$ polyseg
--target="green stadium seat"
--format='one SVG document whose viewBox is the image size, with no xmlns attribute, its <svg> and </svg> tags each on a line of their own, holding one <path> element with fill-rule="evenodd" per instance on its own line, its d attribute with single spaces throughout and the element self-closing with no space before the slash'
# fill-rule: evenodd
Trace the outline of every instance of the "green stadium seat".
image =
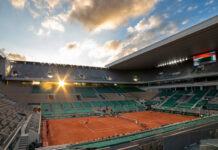
<svg viewBox="0 0 218 150">
<path fill-rule="evenodd" d="M 104 104 L 109 107 L 112 106 L 113 106 L 111 102 L 109 101 L 103 101 Z"/>
<path fill-rule="evenodd" d="M 126 102 L 130 105 L 136 105 L 138 103 L 134 100 L 126 100 Z"/>
<path fill-rule="evenodd" d="M 136 87 L 98 87 L 96 88 L 97 92 L 102 93 L 121 93 L 136 92 L 146 92 Z"/>
<path fill-rule="evenodd" d="M 140 89 L 136 87 L 124 87 L 123 89 L 127 92 L 145 92 L 145 91 Z"/>
<path fill-rule="evenodd" d="M 178 104 L 177 103 L 176 101 L 180 99 L 184 94 L 187 94 L 191 92 L 189 90 L 185 91 L 186 90 L 179 90 L 181 91 L 176 91 L 177 93 L 166 102 L 161 106 L 166 107 L 174 107 Z"/>
<path fill-rule="evenodd" d="M 74 108 L 82 108 L 82 103 L 80 102 L 74 102 L 72 103 Z"/>
<path fill-rule="evenodd" d="M 75 87 L 75 91 L 76 93 L 80 93 L 84 98 L 93 98 L 97 97 L 95 93 L 96 93 L 93 88 L 89 87 L 91 88 L 87 87 Z"/>
<path fill-rule="evenodd" d="M 218 110 L 218 104 L 208 103 L 207 105 L 207 109 L 212 110 Z"/>
<path fill-rule="evenodd" d="M 61 109 L 61 103 L 52 103 L 52 109 Z"/>
<path fill-rule="evenodd" d="M 175 95 L 172 97 L 166 102 L 161 106 L 166 107 L 175 107 L 177 105 L 176 101 L 180 99 L 182 96 L 183 95 L 176 95 L 178 94 Z"/>
<path fill-rule="evenodd" d="M 126 93 L 126 92 L 123 88 L 119 87 L 110 87 L 112 88 L 114 92 L 119 93 Z"/>
<path fill-rule="evenodd" d="M 152 100 L 146 100 L 145 102 L 147 105 L 151 105 L 160 104 L 161 102 L 162 101 Z"/>
<path fill-rule="evenodd" d="M 217 90 L 215 89 L 213 89 L 209 91 L 206 96 L 215 96 L 217 92 Z"/>
<path fill-rule="evenodd" d="M 201 90 L 196 90 L 195 92 L 194 90 L 194 95 L 188 102 L 182 103 L 177 106 L 179 108 L 188 108 L 188 109 L 194 106 L 195 103 L 200 100 L 207 91 L 205 90 L 199 91 Z"/>
<path fill-rule="evenodd" d="M 82 102 L 83 106 L 86 107 L 91 107 L 91 104 L 88 102 Z"/>
<path fill-rule="evenodd" d="M 105 103 L 104 105 L 101 101 L 95 101 L 93 102 L 89 102 L 95 107 L 105 107 Z"/>
<path fill-rule="evenodd" d="M 77 113 L 93 113 L 94 112 L 92 108 L 87 108 L 83 109 L 77 109 Z"/>
<path fill-rule="evenodd" d="M 120 106 L 120 103 L 117 101 L 110 101 L 113 106 Z"/>
<path fill-rule="evenodd" d="M 129 104 L 125 101 L 127 100 L 121 100 L 117 102 L 122 106 L 127 105 Z"/>
<path fill-rule="evenodd" d="M 62 103 L 64 109 L 72 109 L 72 107 L 71 103 L 63 102 L 65 103 Z"/>
<path fill-rule="evenodd" d="M 207 102 L 205 99 L 204 101 L 200 101 L 196 106 L 198 108 L 203 106 L 208 103 Z"/>
<path fill-rule="evenodd" d="M 42 115 L 51 115 L 52 114 L 51 111 L 51 105 L 48 103 L 42 103 L 41 105 L 41 109 Z"/>
<path fill-rule="evenodd" d="M 137 108 L 137 106 L 128 105 L 123 107 L 125 107 L 125 109 L 130 110 L 136 110 Z"/>
<path fill-rule="evenodd" d="M 164 90 L 157 96 L 166 96 L 167 97 L 172 95 L 173 93 L 173 91 L 171 90 Z"/>
<path fill-rule="evenodd" d="M 115 111 L 126 111 L 125 107 L 121 106 L 112 106 L 112 109 Z"/>
<path fill-rule="evenodd" d="M 110 87 L 98 87 L 96 88 L 95 88 L 98 93 L 117 93 Z"/>
</svg>

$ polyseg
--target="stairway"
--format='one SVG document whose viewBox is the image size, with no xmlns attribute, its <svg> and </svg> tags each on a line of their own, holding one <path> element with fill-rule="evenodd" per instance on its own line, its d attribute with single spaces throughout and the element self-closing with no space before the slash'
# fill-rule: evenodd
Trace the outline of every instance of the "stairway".
<svg viewBox="0 0 218 150">
<path fill-rule="evenodd" d="M 205 96 L 211 91 L 209 89 L 201 98 L 201 99 L 196 102 L 192 107 L 191 109 L 195 108 L 198 103 L 202 101 Z"/>
<path fill-rule="evenodd" d="M 29 143 L 28 142 L 28 136 L 21 136 L 20 139 L 19 143 L 18 150 L 27 150 L 28 148 Z"/>
</svg>

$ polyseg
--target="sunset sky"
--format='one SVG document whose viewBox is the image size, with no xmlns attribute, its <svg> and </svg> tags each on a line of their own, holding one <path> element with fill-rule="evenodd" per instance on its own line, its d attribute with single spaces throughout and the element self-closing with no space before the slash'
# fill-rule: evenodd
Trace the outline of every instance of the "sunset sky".
<svg viewBox="0 0 218 150">
<path fill-rule="evenodd" d="M 15 59 L 23 60 L 81 65 L 92 66 L 103 66 L 108 63 L 139 50 L 160 40 L 214 16 L 218 14 L 218 0 L 0 0 L 0 49 L 4 49 L 5 53 Z"/>
</svg>

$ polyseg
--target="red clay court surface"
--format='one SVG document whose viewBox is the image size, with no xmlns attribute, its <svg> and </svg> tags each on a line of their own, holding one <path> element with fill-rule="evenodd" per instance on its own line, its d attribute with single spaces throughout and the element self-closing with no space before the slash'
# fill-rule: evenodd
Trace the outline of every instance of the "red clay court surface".
<svg viewBox="0 0 218 150">
<path fill-rule="evenodd" d="M 125 120 L 118 118 L 108 116 L 103 118 L 94 116 L 92 117 L 85 117 L 79 118 L 63 119 L 49 120 L 49 134 L 47 138 L 48 142 L 48 145 L 55 145 L 70 144 L 80 142 L 91 141 L 95 139 L 104 138 L 118 134 L 130 133 L 135 132 L 140 130 L 144 130 L 144 128 L 130 121 Z M 144 111 L 146 112 L 139 112 L 122 114 L 120 115 L 129 118 L 136 119 L 141 123 L 145 123 L 148 129 L 150 129 L 162 126 L 162 125 L 169 124 L 186 121 L 196 119 L 196 117 L 188 116 L 180 116 L 182 115 L 164 113 L 156 112 Z M 84 123 L 89 120 L 87 125 Z"/>
</svg>

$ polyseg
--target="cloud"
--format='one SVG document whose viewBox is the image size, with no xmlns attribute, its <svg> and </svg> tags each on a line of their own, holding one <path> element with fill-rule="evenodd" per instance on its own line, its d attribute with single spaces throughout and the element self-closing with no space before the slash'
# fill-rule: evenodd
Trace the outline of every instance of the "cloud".
<svg viewBox="0 0 218 150">
<path fill-rule="evenodd" d="M 70 42 L 72 43 L 67 43 L 67 46 L 66 44 L 65 49 L 70 51 L 75 49 L 79 47 L 79 44 L 76 42 Z"/>
<path fill-rule="evenodd" d="M 125 39 L 126 40 L 131 40 L 135 35 L 134 31 L 133 33 L 129 34 Z M 127 30 L 128 30 L 128 29 L 127 28 Z"/>
<path fill-rule="evenodd" d="M 207 2 L 206 1 L 205 5 L 209 5 L 214 3 L 214 0 L 211 0 Z"/>
<path fill-rule="evenodd" d="M 51 32 L 50 30 L 45 31 L 44 29 L 40 28 L 39 29 L 37 32 L 35 32 L 36 35 L 41 36 L 49 36 Z"/>
<path fill-rule="evenodd" d="M 42 12 L 45 12 L 43 11 L 38 12 L 34 9 L 39 9 L 41 10 L 42 8 L 46 8 L 45 5 L 45 4 L 44 0 L 30 0 L 32 1 L 28 0 L 10 0 L 11 3 L 13 7 L 20 9 L 22 9 L 27 8 L 27 9 L 32 16 L 34 18 L 38 18 Z M 31 5 L 31 1 L 33 4 L 35 5 Z M 35 6 L 35 8 L 32 7 Z"/>
<path fill-rule="evenodd" d="M 183 25 L 187 24 L 189 21 L 188 19 L 187 19 L 183 21 L 182 24 Z"/>
<path fill-rule="evenodd" d="M 64 22 L 67 22 L 68 16 L 67 14 L 61 13 L 56 16 L 57 17 Z"/>
<path fill-rule="evenodd" d="M 32 0 L 32 1 L 37 9 L 43 10 L 41 9 L 46 9 L 50 11 L 58 6 L 59 6 L 59 7 L 63 5 L 61 4 L 65 2 L 68 0 Z"/>
<path fill-rule="evenodd" d="M 165 13 L 164 15 L 163 13 L 163 16 L 165 19 L 169 18 L 169 15 Z"/>
<path fill-rule="evenodd" d="M 24 8 L 27 1 L 28 0 L 11 0 L 11 2 L 12 6 L 19 9 L 23 9 Z"/>
<path fill-rule="evenodd" d="M 155 5 L 159 0 L 154 0 L 150 1 L 146 0 L 108 0 L 110 1 L 104 0 L 74 0 L 72 4 L 72 11 L 70 12 L 69 17 L 71 21 L 77 21 L 81 23 L 84 27 L 86 30 L 91 32 L 93 31 L 95 32 L 103 30 L 114 29 L 121 25 L 126 24 L 130 18 L 138 17 L 138 16 L 147 14 L 152 10 L 154 9 Z"/>
<path fill-rule="evenodd" d="M 50 8 L 55 8 L 60 2 L 60 0 L 45 0 L 48 4 Z"/>
<path fill-rule="evenodd" d="M 177 13 L 181 13 L 182 11 L 182 9 L 178 9 L 177 12 Z"/>
<path fill-rule="evenodd" d="M 63 8 L 63 4 L 67 3 L 68 4 L 67 6 L 71 5 L 71 0 L 31 0 L 31 5 L 27 6 L 30 8 L 30 6 L 32 10 L 35 10 L 36 9 L 38 14 L 42 16 L 50 17 L 51 16 L 55 14 L 57 17 L 58 15 L 58 13 L 63 14 L 63 12 L 67 11 L 72 7 Z M 30 13 L 32 13 L 31 11 Z"/>
<path fill-rule="evenodd" d="M 120 48 L 122 43 L 122 41 L 116 40 L 110 40 L 112 41 L 108 41 L 104 44 L 104 48 L 107 50 L 116 50 Z"/>
<path fill-rule="evenodd" d="M 130 33 L 143 31 L 158 27 L 162 22 L 162 18 L 161 20 L 160 16 L 152 16 L 148 19 L 143 18 L 140 22 L 139 20 L 138 24 L 133 28 L 134 27 L 130 27 L 127 29 Z"/>
<path fill-rule="evenodd" d="M 44 0 L 33 0 L 31 1 L 35 4 L 34 5 L 36 8 L 41 10 L 42 9 L 46 8 L 47 6 Z"/>
<path fill-rule="evenodd" d="M 41 23 L 41 25 L 42 27 L 49 30 L 50 32 L 51 30 L 63 32 L 65 31 L 65 29 L 60 20 L 58 17 L 51 17 L 46 19 Z"/>
<path fill-rule="evenodd" d="M 140 21 L 138 23 L 135 27 L 132 27 L 133 30 L 126 38 L 128 41 L 123 44 L 124 45 L 117 55 L 115 56 L 113 61 L 121 58 L 139 50 L 152 44 L 160 40 L 178 32 L 178 28 L 176 24 L 173 22 L 165 22 L 164 20 L 164 16 L 160 16 L 154 15 L 156 16 L 152 16 L 149 18 L 144 18 Z M 158 21 L 153 21 L 157 19 L 150 19 L 152 18 L 158 18 Z M 149 26 L 152 24 L 153 24 L 153 26 Z M 128 27 L 127 31 L 129 29 Z"/>
<path fill-rule="evenodd" d="M 6 57 L 7 56 L 9 60 L 15 60 L 22 61 L 26 61 L 26 57 L 19 54 L 11 53 L 6 53 Z"/>
<path fill-rule="evenodd" d="M 56 31 L 63 32 L 65 31 L 65 27 L 64 27 L 63 23 L 67 21 L 67 14 L 61 13 L 54 16 L 52 16 L 46 17 L 41 23 L 41 27 L 37 30 L 39 31 L 33 30 L 32 30 L 36 35 L 41 36 L 49 36 L 52 31 Z"/>
<path fill-rule="evenodd" d="M 38 13 L 31 8 L 29 7 L 28 9 L 31 14 L 33 18 L 38 18 L 40 16 L 39 13 Z"/>
<path fill-rule="evenodd" d="M 49 36 L 51 32 L 52 31 L 41 28 L 37 29 L 33 26 L 29 26 L 28 29 L 28 31 L 30 31 L 34 33 L 35 35 L 40 36 Z"/>
<path fill-rule="evenodd" d="M 108 41 L 101 45 L 96 41 L 92 39 L 86 39 L 78 43 L 76 41 L 68 43 L 64 46 L 65 47 L 60 48 L 58 55 L 56 58 L 58 62 L 61 63 L 69 63 L 77 65 L 99 66 L 102 67 L 113 60 L 114 57 L 119 53 L 119 49 L 121 41 Z M 106 45 L 111 45 L 108 47 L 113 48 L 115 49 L 113 50 L 108 50 L 106 47 Z M 72 48 L 74 50 L 69 50 L 68 48 Z"/>
<path fill-rule="evenodd" d="M 191 11 L 198 8 L 198 6 L 191 6 L 186 9 L 189 11 Z"/>
</svg>

